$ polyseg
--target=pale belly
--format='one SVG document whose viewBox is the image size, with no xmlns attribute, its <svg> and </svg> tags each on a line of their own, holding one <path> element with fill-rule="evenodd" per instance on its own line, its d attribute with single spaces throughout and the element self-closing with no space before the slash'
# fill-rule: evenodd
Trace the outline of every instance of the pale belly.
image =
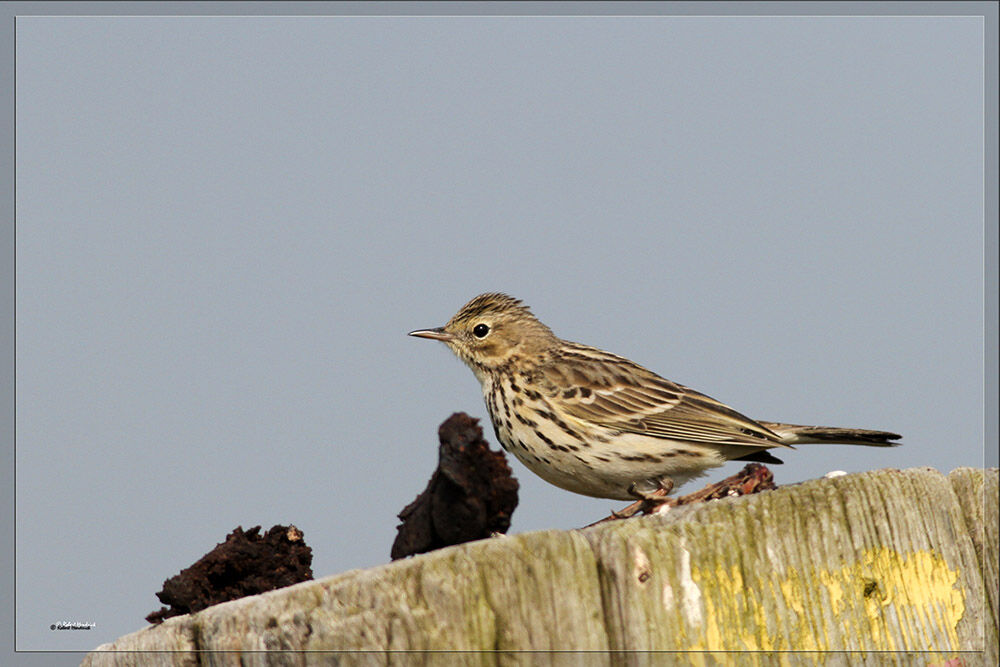
<svg viewBox="0 0 1000 667">
<path fill-rule="evenodd" d="M 675 442 L 634 433 L 621 433 L 608 430 L 598 433 L 601 438 L 584 437 L 585 430 L 593 435 L 593 428 L 585 429 L 584 425 L 564 416 L 560 425 L 543 418 L 521 420 L 507 405 L 487 395 L 487 405 L 492 417 L 496 434 L 504 447 L 533 472 L 548 482 L 566 490 L 588 496 L 624 500 L 636 499 L 629 491 L 634 483 L 641 491 L 651 491 L 660 486 L 660 480 L 668 477 L 676 488 L 693 478 L 702 476 L 706 470 L 722 465 L 726 460 L 714 447 L 684 442 Z"/>
</svg>

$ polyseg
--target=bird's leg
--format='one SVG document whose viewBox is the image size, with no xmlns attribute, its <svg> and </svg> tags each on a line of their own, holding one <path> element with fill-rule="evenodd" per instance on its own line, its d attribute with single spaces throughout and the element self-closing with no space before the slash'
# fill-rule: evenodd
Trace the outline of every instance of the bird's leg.
<svg viewBox="0 0 1000 667">
<path fill-rule="evenodd" d="M 676 499 L 668 496 L 674 487 L 674 483 L 672 479 L 668 477 L 664 477 L 659 480 L 659 488 L 647 496 L 643 501 L 647 504 L 642 508 L 643 514 L 651 514 L 658 513 L 676 505 Z"/>
<path fill-rule="evenodd" d="M 619 511 L 612 511 L 610 515 L 585 527 L 589 527 L 610 521 L 628 518 L 641 512 L 647 514 L 654 513 L 661 507 L 671 507 L 677 504 L 676 499 L 667 496 L 674 487 L 673 481 L 667 477 L 657 480 L 658 487 L 652 491 L 644 491 L 639 489 L 637 483 L 633 483 L 629 486 L 628 494 L 639 499 L 637 501 Z"/>
<path fill-rule="evenodd" d="M 673 481 L 667 476 L 659 480 L 659 488 L 649 492 L 639 490 L 637 484 L 633 481 L 628 490 L 628 494 L 639 499 L 637 501 L 617 512 L 613 511 L 611 516 L 617 519 L 628 518 L 640 512 L 648 514 L 665 505 L 673 505 L 673 500 L 667 497 L 674 485 Z"/>
</svg>

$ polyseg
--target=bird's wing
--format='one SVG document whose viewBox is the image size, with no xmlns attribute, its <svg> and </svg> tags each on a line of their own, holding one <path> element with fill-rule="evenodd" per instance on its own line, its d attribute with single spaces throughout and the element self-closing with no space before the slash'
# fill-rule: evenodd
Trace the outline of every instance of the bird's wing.
<svg viewBox="0 0 1000 667">
<path fill-rule="evenodd" d="M 547 399 L 575 418 L 611 429 L 666 439 L 717 445 L 741 445 L 763 447 L 789 447 L 773 431 L 710 397 L 661 377 L 625 359 L 593 348 L 574 346 L 579 358 L 570 357 L 541 369 L 548 389 Z"/>
</svg>

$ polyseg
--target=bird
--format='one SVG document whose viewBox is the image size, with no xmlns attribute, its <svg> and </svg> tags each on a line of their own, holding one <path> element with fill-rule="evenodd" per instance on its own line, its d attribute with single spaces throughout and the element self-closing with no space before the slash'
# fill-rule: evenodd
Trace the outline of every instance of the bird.
<svg viewBox="0 0 1000 667">
<path fill-rule="evenodd" d="M 444 326 L 408 332 L 410 336 L 441 341 L 470 368 L 480 383 L 489 416 L 501 446 L 542 479 L 565 490 L 591 497 L 635 501 L 632 511 L 668 501 L 667 495 L 683 484 L 730 460 L 783 463 L 767 450 L 787 450 L 803 444 L 830 443 L 893 447 L 902 436 L 888 431 L 789 424 L 751 419 L 713 398 L 665 378 L 628 359 L 600 349 L 560 339 L 520 300 L 497 291 L 474 296 Z"/>
</svg>

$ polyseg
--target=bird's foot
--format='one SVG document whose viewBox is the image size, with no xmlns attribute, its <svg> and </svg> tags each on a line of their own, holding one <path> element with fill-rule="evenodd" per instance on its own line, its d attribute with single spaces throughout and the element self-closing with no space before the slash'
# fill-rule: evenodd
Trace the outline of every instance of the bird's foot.
<svg viewBox="0 0 1000 667">
<path fill-rule="evenodd" d="M 741 472 L 717 483 L 708 485 L 702 490 L 681 497 L 666 497 L 673 487 L 672 481 L 667 478 L 660 480 L 660 487 L 650 492 L 638 489 L 636 483 L 629 486 L 628 494 L 638 498 L 636 502 L 590 525 L 594 525 L 614 520 L 628 518 L 640 513 L 647 514 L 658 514 L 663 513 L 674 507 L 724 498 L 757 493 L 763 491 L 776 488 L 770 471 L 764 466 L 757 463 L 750 463 Z"/>
<path fill-rule="evenodd" d="M 625 519 L 640 513 L 647 514 L 663 513 L 676 504 L 676 500 L 667 496 L 675 484 L 668 478 L 664 478 L 660 483 L 660 487 L 652 491 L 644 491 L 639 489 L 636 483 L 632 483 L 628 490 L 628 494 L 639 499 L 633 503 L 619 511 L 612 511 L 610 516 L 597 522 L 602 523 L 606 521 Z"/>
</svg>

